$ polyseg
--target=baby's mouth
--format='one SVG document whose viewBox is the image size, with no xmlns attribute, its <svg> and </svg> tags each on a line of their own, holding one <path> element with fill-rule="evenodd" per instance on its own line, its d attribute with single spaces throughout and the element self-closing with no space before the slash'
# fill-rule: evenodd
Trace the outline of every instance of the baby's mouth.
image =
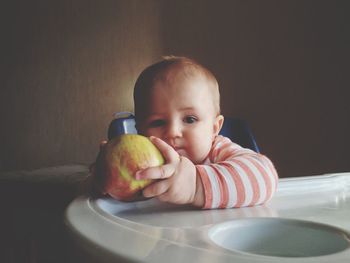
<svg viewBox="0 0 350 263">
<path fill-rule="evenodd" d="M 178 154 L 182 156 L 185 155 L 186 152 L 184 148 L 178 145 L 176 145 L 170 144 L 170 145 Z"/>
<path fill-rule="evenodd" d="M 174 147 L 174 149 L 179 155 L 183 156 L 187 153 L 186 152 L 183 148 L 179 147 Z"/>
</svg>

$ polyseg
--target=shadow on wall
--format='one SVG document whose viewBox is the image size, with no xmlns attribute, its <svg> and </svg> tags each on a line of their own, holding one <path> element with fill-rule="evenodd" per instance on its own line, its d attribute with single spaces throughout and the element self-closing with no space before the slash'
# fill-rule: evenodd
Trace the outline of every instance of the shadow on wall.
<svg viewBox="0 0 350 263">
<path fill-rule="evenodd" d="M 348 100 L 350 81 L 347 71 L 350 52 L 350 35 L 346 33 L 350 23 L 350 18 L 347 14 L 350 4 L 345 1 L 282 1 L 223 1 L 219 3 L 212 1 L 166 2 L 163 8 L 162 24 L 163 28 L 162 34 L 166 53 L 182 54 L 196 58 L 211 69 L 218 78 L 221 90 L 222 110 L 226 116 L 238 116 L 247 120 L 252 127 L 262 152 L 273 160 L 281 177 L 312 175 L 333 172 L 349 171 L 350 167 L 348 150 L 350 146 L 350 123 L 347 116 L 350 111 Z"/>
</svg>

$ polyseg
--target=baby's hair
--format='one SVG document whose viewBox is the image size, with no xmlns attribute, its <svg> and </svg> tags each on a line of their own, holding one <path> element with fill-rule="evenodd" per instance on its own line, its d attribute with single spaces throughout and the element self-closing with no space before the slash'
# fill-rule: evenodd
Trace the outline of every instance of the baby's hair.
<svg viewBox="0 0 350 263">
<path fill-rule="evenodd" d="M 178 69 L 187 77 L 192 77 L 198 75 L 205 78 L 208 82 L 209 87 L 212 93 L 215 110 L 218 115 L 220 114 L 220 101 L 219 86 L 217 81 L 214 75 L 206 68 L 194 60 L 186 57 L 172 56 L 164 56 L 162 60 L 156 63 L 151 65 L 142 71 L 135 84 L 134 91 L 134 106 L 136 121 L 142 115 L 144 102 L 148 100 L 149 92 L 157 81 L 170 81 L 168 78 L 168 72 L 174 69 Z"/>
</svg>

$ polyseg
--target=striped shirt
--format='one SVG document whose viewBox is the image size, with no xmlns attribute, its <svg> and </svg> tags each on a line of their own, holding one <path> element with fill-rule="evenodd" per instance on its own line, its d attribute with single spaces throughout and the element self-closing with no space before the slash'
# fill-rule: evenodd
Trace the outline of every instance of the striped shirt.
<svg viewBox="0 0 350 263">
<path fill-rule="evenodd" d="M 196 165 L 197 172 L 202 181 L 205 197 L 204 209 L 219 208 L 226 208 L 252 206 L 262 204 L 269 200 L 276 190 L 278 181 L 278 175 L 271 161 L 265 156 L 248 149 L 244 148 L 233 142 L 228 138 L 219 135 L 215 139 L 211 150 L 206 160 L 200 165 Z"/>
</svg>

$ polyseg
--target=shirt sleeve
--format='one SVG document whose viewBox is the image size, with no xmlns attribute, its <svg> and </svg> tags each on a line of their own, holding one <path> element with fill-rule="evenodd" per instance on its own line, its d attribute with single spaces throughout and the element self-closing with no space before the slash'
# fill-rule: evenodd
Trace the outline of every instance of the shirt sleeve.
<svg viewBox="0 0 350 263">
<path fill-rule="evenodd" d="M 278 176 L 275 168 L 271 161 L 265 156 L 249 149 L 243 148 L 237 144 L 233 143 L 230 139 L 219 135 L 215 140 L 208 157 L 208 162 L 200 165 L 196 165 L 197 172 L 201 178 L 205 196 L 205 202 L 203 209 L 226 208 L 252 206 L 262 204 L 268 201 L 273 195 L 276 190 L 278 181 Z"/>
</svg>

